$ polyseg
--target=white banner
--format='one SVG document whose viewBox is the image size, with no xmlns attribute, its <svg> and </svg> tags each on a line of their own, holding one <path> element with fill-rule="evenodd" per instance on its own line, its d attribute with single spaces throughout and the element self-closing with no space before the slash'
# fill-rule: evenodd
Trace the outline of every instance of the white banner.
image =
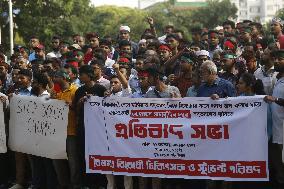
<svg viewBox="0 0 284 189">
<path fill-rule="evenodd" d="M 5 153 L 7 152 L 6 141 L 6 137 L 5 128 L 4 117 L 3 104 L 0 100 L 0 153 Z"/>
<path fill-rule="evenodd" d="M 45 157 L 53 159 L 66 159 L 66 143 L 67 131 L 68 113 L 69 109 L 64 101 L 54 100 L 48 100 L 43 97 L 32 97 L 28 96 L 14 95 L 11 100 L 10 106 L 10 110 L 9 139 L 9 147 L 14 151 Z"/>
<path fill-rule="evenodd" d="M 256 97 L 243 97 L 223 99 L 215 101 L 208 98 L 157 99 L 102 98 L 92 97 L 85 105 L 86 160 L 87 173 L 97 173 L 135 176 L 204 179 L 228 180 L 239 181 L 243 180 L 254 181 L 268 181 L 268 144 L 266 124 L 267 120 L 267 105 L 263 100 L 262 96 Z"/>
</svg>

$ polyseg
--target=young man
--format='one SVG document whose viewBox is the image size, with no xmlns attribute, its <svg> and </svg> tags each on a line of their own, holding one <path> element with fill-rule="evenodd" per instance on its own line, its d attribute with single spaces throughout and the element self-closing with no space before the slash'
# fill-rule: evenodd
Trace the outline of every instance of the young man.
<svg viewBox="0 0 284 189">
<path fill-rule="evenodd" d="M 83 66 L 79 68 L 79 76 L 80 82 L 84 85 L 79 88 L 78 89 L 75 94 L 75 97 L 73 101 L 73 107 L 75 108 L 76 114 L 75 116 L 77 120 L 77 124 L 76 128 L 78 152 L 77 156 L 80 170 L 78 175 L 81 186 L 85 186 L 89 184 L 86 176 L 85 165 L 85 140 L 84 119 L 84 103 L 87 97 L 91 95 L 95 96 L 104 97 L 104 92 L 105 94 L 106 89 L 104 86 L 96 84 L 94 70 L 91 65 L 83 65 Z M 94 182 L 93 180 L 92 183 Z"/>
<path fill-rule="evenodd" d="M 45 47 L 43 45 L 39 44 L 38 46 L 34 47 L 35 52 L 35 56 L 37 60 L 45 60 Z"/>
<path fill-rule="evenodd" d="M 160 57 L 161 63 L 162 65 L 172 57 L 172 52 L 171 48 L 167 45 L 163 45 L 165 44 L 161 45 L 160 45 L 158 49 L 159 59 Z"/>
<path fill-rule="evenodd" d="M 52 43 L 51 45 L 52 51 L 47 54 L 46 56 L 47 58 L 52 57 L 59 58 L 61 57 L 60 48 L 60 40 L 61 40 L 59 36 L 54 36 L 52 39 L 51 43 Z"/>
<path fill-rule="evenodd" d="M 235 24 L 234 22 L 230 20 L 225 20 L 227 21 L 224 21 L 222 25 L 223 25 L 224 33 L 225 37 L 227 37 L 229 35 L 234 33 L 235 28 Z"/>
<path fill-rule="evenodd" d="M 283 137 L 283 131 L 284 111 L 284 107 L 280 106 L 276 103 L 272 103 L 271 105 L 272 121 L 272 132 L 271 159 L 273 171 L 272 184 L 273 182 L 273 188 L 278 189 L 283 188 L 284 186 L 284 165 L 282 161 Z M 275 60 L 274 65 L 275 71 L 279 72 L 278 76 L 278 80 L 275 85 L 272 96 L 276 98 L 284 98 L 284 50 L 279 50 L 275 52 Z"/>
<path fill-rule="evenodd" d="M 116 62 L 110 58 L 112 55 L 112 45 L 110 41 L 105 39 L 101 39 L 100 42 L 100 48 L 104 50 L 107 55 L 107 58 L 105 62 L 105 67 L 108 68 L 112 68 L 112 65 Z"/>
<path fill-rule="evenodd" d="M 113 68 L 116 74 L 110 80 L 110 87 L 109 91 L 106 92 L 105 96 L 116 97 L 130 97 L 132 93 L 130 86 L 129 86 L 127 78 L 125 76 L 120 70 L 119 63 L 118 65 L 117 63 L 113 65 Z M 108 181 L 107 188 L 108 189 L 114 189 L 116 188 L 115 177 L 114 175 L 108 174 L 106 176 Z M 124 176 L 124 188 L 127 189 L 133 189 L 133 182 L 132 177 L 126 176 Z"/>
<path fill-rule="evenodd" d="M 126 40 L 130 42 L 132 51 L 133 58 L 137 58 L 136 57 L 138 53 L 138 47 L 137 43 L 134 42 L 130 40 L 130 27 L 128 26 L 120 26 L 119 31 L 119 40 Z"/>
<path fill-rule="evenodd" d="M 272 95 L 273 89 L 275 84 L 277 80 L 277 76 L 278 72 L 276 72 L 274 68 L 274 64 L 272 52 L 269 48 L 266 48 L 261 56 L 260 64 L 263 66 L 259 68 L 254 72 L 254 76 L 258 79 L 262 80 L 263 85 L 264 87 L 264 91 L 266 95 Z"/>
<path fill-rule="evenodd" d="M 247 70 L 249 73 L 254 74 L 257 69 L 258 69 L 257 64 L 257 60 L 255 56 L 255 53 L 252 51 L 244 51 L 242 55 L 243 58 L 245 59 L 246 63 Z"/>
<path fill-rule="evenodd" d="M 29 44 L 31 53 L 29 55 L 29 59 L 28 59 L 30 62 L 36 59 L 35 52 L 34 53 L 34 48 L 38 46 L 39 44 L 40 46 L 39 38 L 35 36 L 32 36 L 30 40 L 30 43 Z"/>
<path fill-rule="evenodd" d="M 9 65 L 4 62 L 0 63 L 0 79 L 2 83 L 3 87 L 1 92 L 1 89 L 0 92 L 6 93 L 6 92 L 8 89 L 12 84 L 12 80 L 11 76 L 8 72 L 9 68 Z"/>
<path fill-rule="evenodd" d="M 209 38 L 209 55 L 211 60 L 213 57 L 213 53 L 217 50 L 222 50 L 220 46 L 219 45 L 219 32 L 215 30 L 211 30 L 208 32 Z"/>
<path fill-rule="evenodd" d="M 32 188 L 56 188 L 57 184 L 56 176 L 53 165 L 52 160 L 47 158 L 31 155 L 29 155 L 29 159 L 31 164 L 32 170 Z M 32 96 L 38 97 L 43 99 L 46 100 L 50 97 L 50 95 L 47 90 L 48 80 L 47 76 L 41 73 L 38 73 L 33 75 L 33 79 L 31 92 Z"/>
<path fill-rule="evenodd" d="M 224 53 L 221 54 L 222 69 L 222 73 L 219 74 L 219 77 L 229 81 L 234 85 L 232 86 L 236 86 L 236 84 L 239 78 L 237 76 L 238 73 L 235 66 L 235 61 L 236 56 L 233 54 L 224 52 Z"/>
<path fill-rule="evenodd" d="M 273 18 L 271 22 L 270 29 L 271 29 L 271 33 L 274 37 L 274 38 L 277 42 L 282 35 L 283 35 L 282 31 L 283 27 L 283 21 L 279 18 Z"/>
<path fill-rule="evenodd" d="M 167 35 L 167 36 L 165 40 L 171 49 L 172 50 L 172 54 L 173 56 L 177 54 L 178 53 L 178 49 L 180 42 L 179 36 L 175 34 L 171 34 Z"/>
<path fill-rule="evenodd" d="M 179 98 L 182 96 L 181 95 L 178 88 L 173 86 L 166 85 L 163 80 L 164 74 L 159 65 L 152 65 L 148 67 L 147 66 L 146 70 L 148 73 L 148 81 L 150 86 L 152 86 L 150 90 L 144 95 L 144 98 Z M 151 182 L 152 188 L 159 189 L 161 189 L 161 179 L 159 178 L 151 178 L 152 181 Z M 139 188 L 142 189 L 146 189 L 147 187 L 147 182 L 150 181 L 149 179 L 145 179 L 141 178 L 139 184 Z"/>
<path fill-rule="evenodd" d="M 27 179 L 28 169 L 29 164 L 27 154 L 22 153 L 18 152 L 15 152 L 16 175 L 16 184 L 11 187 L 10 189 L 24 189 L 24 187 L 26 187 L 28 183 Z M 15 90 L 15 94 L 9 94 L 7 95 L 11 98 L 14 95 L 18 95 L 31 96 L 31 88 L 32 90 L 31 84 L 32 76 L 32 72 L 26 69 L 21 69 L 23 70 L 20 70 L 18 78 L 19 89 L 16 92 Z"/>
<path fill-rule="evenodd" d="M 78 187 L 79 183 L 79 177 L 78 179 L 79 172 L 79 168 L 77 156 L 76 139 L 76 118 L 74 109 L 73 105 L 73 101 L 75 97 L 75 93 L 77 89 L 77 86 L 70 83 L 70 78 L 69 74 L 62 69 L 56 72 L 53 78 L 54 83 L 60 85 L 61 91 L 52 95 L 52 98 L 56 98 L 56 99 L 65 101 L 67 105 L 69 105 L 67 132 L 66 149 L 68 158 L 68 162 L 65 160 L 53 160 L 53 162 L 57 176 L 58 183 L 59 187 L 63 188 L 67 188 L 71 182 L 71 187 Z M 70 177 L 69 174 L 69 167 L 70 169 Z"/>
<path fill-rule="evenodd" d="M 94 76 L 95 76 L 94 80 L 97 82 L 95 83 L 103 86 L 108 89 L 110 85 L 110 81 L 106 79 L 103 77 L 104 69 L 104 60 L 100 59 L 95 59 L 97 60 L 93 60 L 90 65 L 93 67 L 94 71 Z"/>
</svg>

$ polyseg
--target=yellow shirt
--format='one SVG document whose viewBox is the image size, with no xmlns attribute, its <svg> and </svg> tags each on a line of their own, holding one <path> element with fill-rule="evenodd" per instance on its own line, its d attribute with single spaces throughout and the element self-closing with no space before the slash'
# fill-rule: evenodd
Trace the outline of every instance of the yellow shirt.
<svg viewBox="0 0 284 189">
<path fill-rule="evenodd" d="M 76 85 L 72 84 L 71 84 L 69 88 L 61 92 L 57 93 L 57 98 L 58 100 L 62 100 L 70 102 L 73 102 L 75 95 L 75 93 L 78 87 Z M 69 109 L 68 118 L 67 135 L 76 135 L 76 120 L 75 111 L 71 109 Z"/>
</svg>

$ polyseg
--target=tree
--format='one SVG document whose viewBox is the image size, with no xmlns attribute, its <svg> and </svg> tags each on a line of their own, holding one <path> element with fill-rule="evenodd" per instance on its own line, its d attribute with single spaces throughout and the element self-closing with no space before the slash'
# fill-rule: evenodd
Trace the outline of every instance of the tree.
<svg viewBox="0 0 284 189">
<path fill-rule="evenodd" d="M 124 7 L 108 6 L 103 6 L 95 9 L 95 11 L 93 17 L 91 18 L 91 22 L 94 23 L 94 28 L 91 28 L 95 31 L 101 36 L 109 35 L 113 37 L 117 36 L 119 32 L 119 27 L 122 25 L 128 25 L 131 29 L 131 38 L 136 41 L 140 39 L 142 33 L 145 29 L 147 27 L 146 16 L 147 16 L 145 12 L 141 10 L 128 8 Z"/>
<path fill-rule="evenodd" d="M 90 0 L 32 0 L 34 1 L 27 0 L 23 0 L 19 1 L 13 0 L 13 10 L 17 10 L 18 14 L 14 14 L 14 20 L 15 26 L 14 32 L 16 32 L 23 38 L 25 43 L 27 44 L 31 36 L 35 35 L 39 37 L 40 41 L 48 46 L 51 39 L 53 35 L 66 36 L 70 36 L 76 33 L 80 33 L 82 34 L 90 30 L 93 24 L 90 22 L 92 15 L 94 11 L 94 7 L 90 6 Z M 0 12 L 8 12 L 8 3 L 4 1 L 4 6 L 0 8 Z M 5 30 L 5 34 L 9 34 L 7 30 Z M 1 24 L 5 18 L 2 17 Z"/>
<path fill-rule="evenodd" d="M 234 19 L 238 16 L 236 15 L 237 11 L 237 7 L 228 0 L 208 0 L 207 2 L 208 6 L 195 10 L 194 11 L 192 15 L 193 21 L 201 23 L 204 27 L 213 28 L 219 25 L 222 25 L 223 22 L 228 19 Z"/>
<path fill-rule="evenodd" d="M 276 16 L 282 19 L 283 21 L 284 19 L 284 8 L 283 8 L 279 10 L 278 10 L 276 14 Z"/>
</svg>

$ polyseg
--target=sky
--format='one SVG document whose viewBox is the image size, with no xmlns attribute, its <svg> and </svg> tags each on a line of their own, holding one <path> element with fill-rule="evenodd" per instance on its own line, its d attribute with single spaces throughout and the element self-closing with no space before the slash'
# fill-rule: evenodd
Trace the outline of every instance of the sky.
<svg viewBox="0 0 284 189">
<path fill-rule="evenodd" d="M 96 6 L 108 5 L 125 6 L 133 8 L 137 8 L 138 6 L 138 0 L 91 0 L 92 4 L 94 4 Z M 156 2 L 163 1 L 165 0 L 140 0 L 141 4 L 141 8 L 144 8 L 151 5 L 152 4 Z"/>
</svg>

